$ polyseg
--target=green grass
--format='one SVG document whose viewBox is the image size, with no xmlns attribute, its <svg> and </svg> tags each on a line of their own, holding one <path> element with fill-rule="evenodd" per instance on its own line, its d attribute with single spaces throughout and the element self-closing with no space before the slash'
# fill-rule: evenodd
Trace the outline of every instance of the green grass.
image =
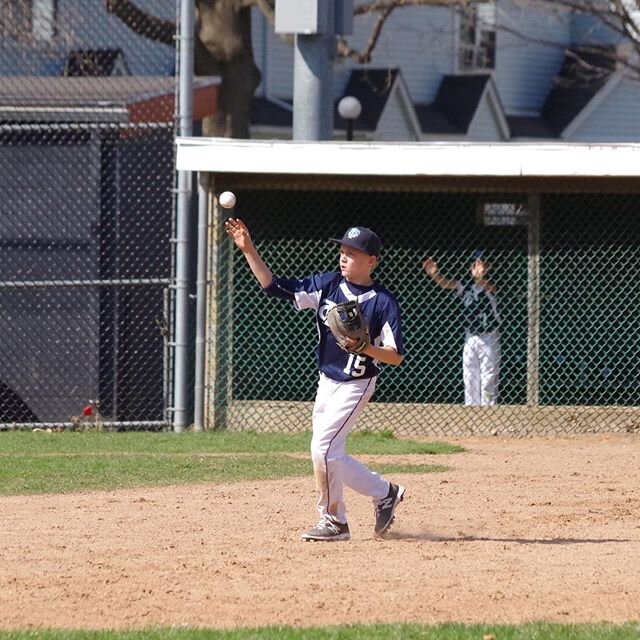
<svg viewBox="0 0 640 640">
<path fill-rule="evenodd" d="M 260 434 L 253 432 L 212 432 L 175 434 L 171 433 L 129 432 L 122 433 L 86 431 L 79 432 L 48 433 L 25 431 L 0 432 L 0 455 L 8 453 L 71 453 L 106 452 L 201 453 L 205 452 L 230 453 L 309 452 L 311 433 L 289 434 Z M 436 454 L 455 453 L 465 451 L 462 447 L 444 442 L 425 442 L 395 438 L 390 432 L 363 432 L 353 432 L 348 438 L 348 451 L 354 454 Z"/>
<path fill-rule="evenodd" d="M 180 628 L 122 632 L 92 631 L 36 631 L 0 632 L 0 640 L 31 640 L 36 638 L 40 640 L 482 640 L 485 635 L 492 634 L 498 640 L 637 640 L 640 635 L 640 624 L 610 625 L 566 625 L 543 623 L 532 623 L 519 626 L 493 625 L 479 625 L 467 626 L 452 624 L 430 626 L 416 625 L 362 625 L 332 628 L 294 629 L 290 627 L 273 627 L 257 629 L 217 630 Z"/>
<path fill-rule="evenodd" d="M 64 493 L 83 490 L 97 490 L 152 486 L 162 486 L 206 482 L 228 482 L 303 475 L 310 473 L 310 465 L 308 461 L 287 456 L 257 454 L 250 456 L 225 455 L 217 456 L 139 453 L 135 454 L 109 452 L 104 454 L 66 455 L 44 455 L 13 454 L 6 458 L 0 457 L 0 495 L 47 493 Z"/>
<path fill-rule="evenodd" d="M 135 432 L 127 433 L 73 432 L 54 433 L 32 432 L 0 432 L 0 495 L 47 493 L 64 493 L 76 491 L 171 485 L 205 482 L 228 482 L 310 475 L 312 471 L 308 454 L 310 434 L 289 435 L 244 433 L 186 433 L 182 434 Z M 355 433 L 350 437 L 349 452 L 355 454 L 414 454 L 453 453 L 462 449 L 441 442 L 430 443 L 396 439 L 390 434 Z M 370 465 L 380 473 L 427 473 L 447 470 L 443 465 L 428 465 L 421 460 L 414 464 L 384 463 Z"/>
</svg>

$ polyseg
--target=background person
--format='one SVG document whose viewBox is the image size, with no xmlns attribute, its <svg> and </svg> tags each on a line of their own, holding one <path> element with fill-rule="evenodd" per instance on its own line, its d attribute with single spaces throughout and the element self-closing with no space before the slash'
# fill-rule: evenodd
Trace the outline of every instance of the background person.
<svg viewBox="0 0 640 640">
<path fill-rule="evenodd" d="M 435 260 L 429 256 L 423 263 L 423 267 L 428 276 L 443 289 L 452 290 L 462 303 L 465 340 L 463 351 L 463 375 L 466 405 L 497 405 L 500 361 L 500 340 L 499 331 L 500 319 L 497 308 L 496 287 L 486 276 L 491 266 L 476 253 L 470 267 L 471 278 L 467 282 L 463 283 L 442 275 Z"/>
</svg>

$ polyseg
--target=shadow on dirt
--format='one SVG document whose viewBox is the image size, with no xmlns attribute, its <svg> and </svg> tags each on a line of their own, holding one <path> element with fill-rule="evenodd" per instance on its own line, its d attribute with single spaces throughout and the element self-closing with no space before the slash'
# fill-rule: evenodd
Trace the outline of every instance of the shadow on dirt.
<svg viewBox="0 0 640 640">
<path fill-rule="evenodd" d="M 439 542 L 489 542 L 523 544 L 558 545 L 622 543 L 637 542 L 637 540 L 625 539 L 597 539 L 561 538 L 539 539 L 486 537 L 482 536 L 467 535 L 453 536 L 440 536 L 426 532 L 418 533 L 398 530 L 390 532 L 385 536 L 384 540 L 409 540 Z"/>
</svg>

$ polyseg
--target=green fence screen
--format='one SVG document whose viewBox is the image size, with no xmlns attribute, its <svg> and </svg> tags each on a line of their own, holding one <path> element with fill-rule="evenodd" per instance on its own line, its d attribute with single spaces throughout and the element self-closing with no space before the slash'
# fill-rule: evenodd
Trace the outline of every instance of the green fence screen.
<svg viewBox="0 0 640 640">
<path fill-rule="evenodd" d="M 384 367 L 373 401 L 361 420 L 360 428 L 389 430 L 402 434 L 467 435 L 477 433 L 572 433 L 584 431 L 635 430 L 640 423 L 638 408 L 640 397 L 640 195 L 633 193 L 542 192 L 447 186 L 444 190 L 350 188 L 343 183 L 275 188 L 273 184 L 241 189 L 235 214 L 247 222 L 259 252 L 275 274 L 293 278 L 337 268 L 338 248 L 327 239 L 340 236 L 351 225 L 369 226 L 383 238 L 383 254 L 373 276 L 397 295 L 402 311 L 406 358 L 401 367 Z M 213 428 L 289 431 L 308 429 L 317 379 L 313 350 L 317 339 L 313 311 L 296 312 L 290 303 L 263 295 L 241 255 L 221 231 L 221 220 L 229 213 L 214 207 L 211 224 L 213 257 L 210 288 L 208 427 Z M 463 281 L 468 278 L 471 258 L 479 252 L 491 263 L 491 279 L 496 283 L 500 316 L 501 363 L 498 405 L 487 407 L 464 406 L 462 351 L 465 338 L 460 299 L 437 286 L 421 269 L 424 258 L 432 255 L 444 275 Z"/>
</svg>

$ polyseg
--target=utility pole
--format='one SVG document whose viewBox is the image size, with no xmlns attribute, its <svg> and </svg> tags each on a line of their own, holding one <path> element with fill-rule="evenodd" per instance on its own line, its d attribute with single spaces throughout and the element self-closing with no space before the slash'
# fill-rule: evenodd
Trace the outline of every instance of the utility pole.
<svg viewBox="0 0 640 640">
<path fill-rule="evenodd" d="M 333 68 L 336 46 L 334 36 L 351 34 L 353 29 L 353 0 L 276 0 L 275 13 L 275 33 L 293 34 L 295 38 L 294 71 L 293 139 L 311 141 L 330 140 L 333 136 L 333 113 L 334 109 Z"/>
</svg>

